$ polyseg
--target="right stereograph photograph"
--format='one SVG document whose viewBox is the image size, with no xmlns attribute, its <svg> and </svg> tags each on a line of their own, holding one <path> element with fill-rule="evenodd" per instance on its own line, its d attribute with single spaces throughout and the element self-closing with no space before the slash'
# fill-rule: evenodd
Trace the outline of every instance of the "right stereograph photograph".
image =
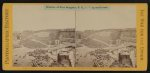
<svg viewBox="0 0 150 73">
<path fill-rule="evenodd" d="M 132 6 L 119 6 L 121 7 L 116 6 L 112 6 L 104 9 L 92 10 L 82 10 L 76 11 L 76 61 L 75 66 L 78 67 L 136 67 L 136 7 Z"/>
</svg>

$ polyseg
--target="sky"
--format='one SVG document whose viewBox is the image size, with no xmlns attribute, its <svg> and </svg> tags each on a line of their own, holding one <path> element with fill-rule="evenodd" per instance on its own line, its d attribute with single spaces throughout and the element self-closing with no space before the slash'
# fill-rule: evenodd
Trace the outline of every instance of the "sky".
<svg viewBox="0 0 150 73">
<path fill-rule="evenodd" d="M 58 10 L 46 10 L 42 7 L 44 6 L 38 5 L 14 5 L 13 16 L 13 24 L 14 28 L 13 26 L 14 31 L 18 31 L 31 30 L 36 30 L 51 29 L 58 29 L 71 28 L 75 28 L 75 18 L 74 11 Z"/>
<path fill-rule="evenodd" d="M 13 6 L 13 30 L 16 31 L 33 30 L 51 29 L 58 29 L 71 28 L 75 28 L 76 26 L 76 30 L 91 30 L 112 29 L 116 29 L 131 28 L 135 28 L 136 26 L 136 7 L 134 6 L 112 6 L 107 9 L 91 10 L 77 10 L 76 13 L 76 22 L 75 19 L 75 10 L 46 10 L 40 5 L 22 5 L 18 4 Z"/>
<path fill-rule="evenodd" d="M 132 28 L 136 28 L 136 7 L 134 6 L 124 6 L 116 7 L 118 6 L 115 6 L 111 7 L 109 9 L 101 10 L 90 10 L 78 11 L 77 14 L 77 23 L 76 23 L 78 28 L 76 29 L 79 30 L 92 30 L 96 29 L 94 30 L 109 29 L 117 29 Z"/>
</svg>

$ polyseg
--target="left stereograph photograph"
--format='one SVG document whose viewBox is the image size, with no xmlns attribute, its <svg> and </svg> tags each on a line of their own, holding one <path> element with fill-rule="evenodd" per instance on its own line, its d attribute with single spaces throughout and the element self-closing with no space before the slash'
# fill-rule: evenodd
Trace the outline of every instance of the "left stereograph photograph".
<svg viewBox="0 0 150 73">
<path fill-rule="evenodd" d="M 13 66 L 16 67 L 74 67 L 75 65 L 75 18 L 74 11 L 58 10 L 47 10 L 42 7 L 44 6 L 38 5 L 14 5 L 13 8 Z"/>
</svg>

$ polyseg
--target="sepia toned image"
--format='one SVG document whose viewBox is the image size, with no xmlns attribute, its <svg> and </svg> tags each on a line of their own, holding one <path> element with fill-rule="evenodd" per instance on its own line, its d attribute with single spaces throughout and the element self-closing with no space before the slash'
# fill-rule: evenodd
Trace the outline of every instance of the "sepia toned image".
<svg viewBox="0 0 150 73">
<path fill-rule="evenodd" d="M 14 6 L 14 10 L 13 15 L 14 15 L 13 26 L 13 44 L 14 42 L 13 49 L 13 66 L 20 67 L 136 67 L 136 28 L 135 7 L 131 7 L 126 6 L 118 7 L 112 6 L 112 7 L 100 10 L 47 10 L 40 8 L 43 6 L 23 5 L 16 6 L 18 5 Z"/>
<path fill-rule="evenodd" d="M 77 43 L 76 50 L 76 66 L 79 67 L 136 67 L 136 17 L 135 7 L 133 6 L 130 7 L 126 6 L 122 6 L 118 7 L 114 6 L 110 6 L 112 7 L 101 10 L 85 10 L 77 11 L 76 14 L 76 45 Z"/>
<path fill-rule="evenodd" d="M 75 26 L 74 22 L 75 18 L 74 13 L 73 11 L 53 10 L 44 10 L 41 5 L 37 6 L 37 5 L 16 5 L 14 6 L 13 15 L 14 15 L 13 22 L 13 44 L 13 66 L 18 67 L 74 67 L 75 65 L 75 38 L 74 40 L 75 34 Z"/>
</svg>

